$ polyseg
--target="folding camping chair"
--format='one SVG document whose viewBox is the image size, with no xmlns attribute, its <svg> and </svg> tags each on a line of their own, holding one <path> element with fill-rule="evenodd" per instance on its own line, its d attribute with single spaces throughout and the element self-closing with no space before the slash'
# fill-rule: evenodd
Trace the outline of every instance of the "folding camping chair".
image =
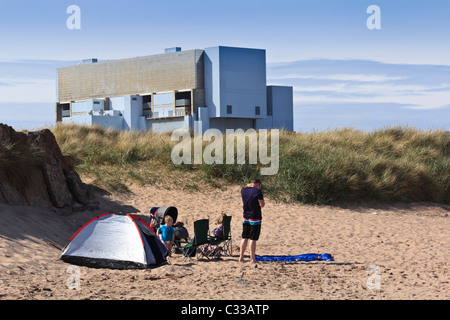
<svg viewBox="0 0 450 320">
<path fill-rule="evenodd" d="M 189 242 L 180 240 L 175 240 L 176 245 L 183 251 L 183 261 L 187 259 L 192 260 L 192 256 L 196 256 L 198 260 L 202 255 L 203 257 L 201 250 L 196 250 L 200 247 L 209 243 L 208 235 L 209 227 L 209 219 L 202 219 L 194 222 L 194 235 L 193 239 Z"/>
<path fill-rule="evenodd" d="M 230 216 L 223 216 L 223 223 L 222 221 L 223 229 L 223 238 L 218 239 L 216 240 L 212 239 L 209 241 L 209 245 L 214 245 L 219 246 L 223 249 L 222 250 L 224 256 L 231 256 L 232 254 L 232 248 L 231 227 L 231 221 L 232 217 Z"/>
</svg>

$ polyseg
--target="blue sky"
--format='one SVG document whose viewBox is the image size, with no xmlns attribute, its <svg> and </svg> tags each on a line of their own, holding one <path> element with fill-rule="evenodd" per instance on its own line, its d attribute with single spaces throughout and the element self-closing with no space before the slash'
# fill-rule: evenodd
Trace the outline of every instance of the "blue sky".
<svg viewBox="0 0 450 320">
<path fill-rule="evenodd" d="M 267 73 L 268 84 L 292 85 L 294 89 L 294 129 L 306 131 L 348 126 L 364 130 L 370 130 L 393 125 L 409 125 L 424 129 L 439 128 L 450 130 L 450 1 L 446 0 L 395 0 L 308 0 L 239 0 L 218 1 L 214 0 L 146 0 L 110 1 L 102 0 L 80 1 L 43 0 L 17 1 L 0 1 L 0 122 L 8 123 L 18 129 L 33 129 L 54 124 L 55 80 L 56 67 L 75 63 L 83 58 L 113 59 L 162 53 L 166 47 L 181 46 L 184 50 L 221 45 L 261 48 L 266 49 L 268 66 Z M 81 30 L 70 30 L 66 27 L 67 7 L 74 4 L 81 8 Z M 370 5 L 378 5 L 381 10 L 381 30 L 368 30 L 366 22 L 370 15 L 366 11 Z"/>
</svg>

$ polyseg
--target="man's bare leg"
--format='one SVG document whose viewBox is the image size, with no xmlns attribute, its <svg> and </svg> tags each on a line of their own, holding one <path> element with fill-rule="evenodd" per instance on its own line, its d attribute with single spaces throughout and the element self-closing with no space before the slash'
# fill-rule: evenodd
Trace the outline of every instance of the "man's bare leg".
<svg viewBox="0 0 450 320">
<path fill-rule="evenodd" d="M 250 240 L 250 262 L 253 263 L 257 263 L 255 256 L 256 254 L 256 247 L 257 241 L 255 240 Z"/>
<path fill-rule="evenodd" d="M 239 262 L 243 262 L 244 260 L 244 255 L 247 245 L 249 239 L 244 238 L 244 239 L 241 240 L 240 249 L 240 255 Z"/>
</svg>

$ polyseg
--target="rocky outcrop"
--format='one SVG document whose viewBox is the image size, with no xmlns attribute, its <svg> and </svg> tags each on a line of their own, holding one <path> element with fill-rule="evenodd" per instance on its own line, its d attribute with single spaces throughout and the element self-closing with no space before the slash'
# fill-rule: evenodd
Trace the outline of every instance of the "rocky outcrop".
<svg viewBox="0 0 450 320">
<path fill-rule="evenodd" d="M 92 209 L 96 206 L 94 194 L 90 187 L 82 182 L 78 174 L 73 168 L 70 162 L 70 156 L 63 155 L 52 132 L 47 129 L 26 134 L 21 132 L 17 132 L 9 126 L 0 123 L 0 145 L 7 146 L 13 146 L 20 150 L 31 150 L 30 155 L 34 160 L 33 165 L 23 168 L 19 167 L 12 172 L 5 172 L 0 165 L 0 203 L 5 203 L 11 205 L 24 205 L 49 208 L 60 214 L 70 214 L 74 211 Z M 22 183 L 14 183 L 14 174 L 25 176 L 27 180 Z"/>
</svg>

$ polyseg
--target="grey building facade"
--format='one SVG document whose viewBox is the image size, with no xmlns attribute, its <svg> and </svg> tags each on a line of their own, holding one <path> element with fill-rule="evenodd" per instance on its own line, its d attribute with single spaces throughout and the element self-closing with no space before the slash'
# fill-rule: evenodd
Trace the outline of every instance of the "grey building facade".
<svg viewBox="0 0 450 320">
<path fill-rule="evenodd" d="M 161 132 L 184 128 L 194 131 L 194 121 L 202 121 L 202 132 L 210 128 L 217 128 L 221 130 L 242 128 L 267 129 L 277 128 L 293 131 L 293 110 L 292 87 L 266 86 L 266 63 L 265 50 L 219 46 L 210 48 L 183 51 L 179 48 L 169 48 L 163 54 L 101 62 L 93 59 L 77 65 L 59 68 L 57 72 L 57 88 L 56 121 L 83 124 L 97 124 L 121 130 L 152 130 Z"/>
</svg>

